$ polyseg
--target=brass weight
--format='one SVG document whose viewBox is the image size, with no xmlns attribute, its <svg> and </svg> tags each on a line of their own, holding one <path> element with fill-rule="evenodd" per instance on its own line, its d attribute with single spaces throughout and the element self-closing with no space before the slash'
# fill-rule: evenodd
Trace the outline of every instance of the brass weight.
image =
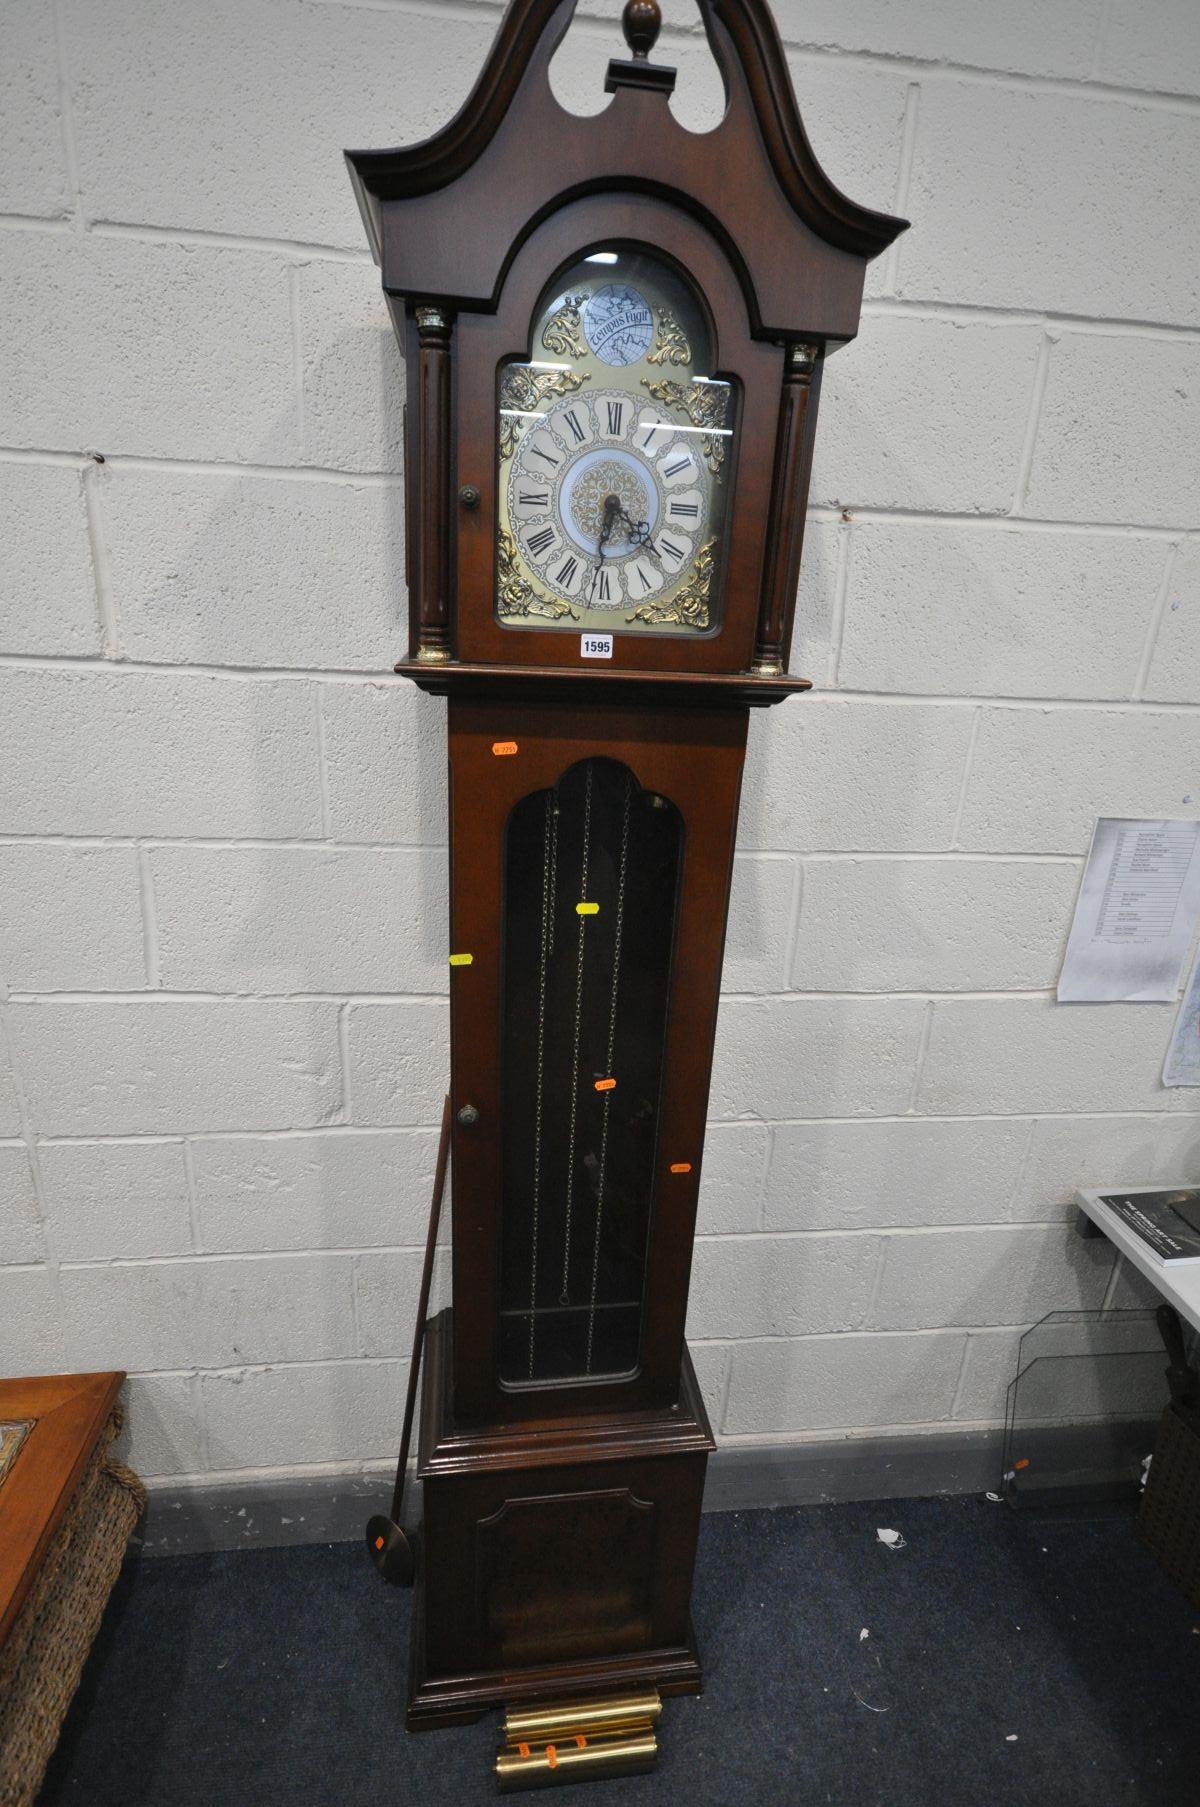
<svg viewBox="0 0 1200 1807">
<path fill-rule="evenodd" d="M 596 1699 L 537 1704 L 507 1711 L 504 1722 L 504 1737 L 506 1742 L 546 1740 L 575 1733 L 656 1723 L 663 1709 L 657 1689 L 645 1689 L 635 1692 Z"/>
<path fill-rule="evenodd" d="M 650 1724 L 643 1725 L 598 1731 L 562 1733 L 557 1740 L 523 1740 L 502 1747 L 495 1760 L 494 1772 L 499 1791 L 508 1792 L 561 1785 L 567 1783 L 646 1773 L 656 1767 L 657 1739 Z"/>
</svg>

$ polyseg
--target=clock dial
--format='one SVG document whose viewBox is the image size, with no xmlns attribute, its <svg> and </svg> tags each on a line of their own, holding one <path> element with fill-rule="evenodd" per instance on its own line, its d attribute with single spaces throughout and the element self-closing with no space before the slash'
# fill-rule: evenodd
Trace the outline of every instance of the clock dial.
<svg viewBox="0 0 1200 1807">
<path fill-rule="evenodd" d="M 659 407 L 642 408 L 625 391 L 596 389 L 554 404 L 518 441 L 508 471 L 507 510 L 519 556 L 535 582 L 566 604 L 614 612 L 647 602 L 692 569 L 711 514 L 711 477 L 695 455 L 685 431 Z"/>
<path fill-rule="evenodd" d="M 734 421 L 733 386 L 709 376 L 709 335 L 699 304 L 680 278 L 645 253 L 611 252 L 583 260 L 540 306 L 533 330 L 534 358 L 504 365 L 500 380 L 497 617 L 507 626 L 685 634 L 706 633 L 719 624 L 719 568 L 725 528 Z"/>
</svg>

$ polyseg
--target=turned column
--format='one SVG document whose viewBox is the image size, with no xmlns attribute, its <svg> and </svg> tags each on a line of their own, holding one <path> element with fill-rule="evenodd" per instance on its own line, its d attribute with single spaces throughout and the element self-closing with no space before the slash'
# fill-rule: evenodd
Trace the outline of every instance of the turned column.
<svg viewBox="0 0 1200 1807">
<path fill-rule="evenodd" d="M 823 354 L 821 346 L 803 341 L 787 349 L 770 510 L 770 523 L 752 669 L 753 674 L 766 676 L 783 672 L 789 650 L 785 640 L 790 601 L 795 595 L 800 566 Z"/>
<path fill-rule="evenodd" d="M 448 316 L 440 307 L 420 306 L 415 311 L 419 342 L 417 447 L 419 460 L 421 501 L 416 536 L 417 610 L 418 629 L 416 659 L 424 664 L 450 661 L 450 550 L 449 546 L 451 325 Z"/>
</svg>

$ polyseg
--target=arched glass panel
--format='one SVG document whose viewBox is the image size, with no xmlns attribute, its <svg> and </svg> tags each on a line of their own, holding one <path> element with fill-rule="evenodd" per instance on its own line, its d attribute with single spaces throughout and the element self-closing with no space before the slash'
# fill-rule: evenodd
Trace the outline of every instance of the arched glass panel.
<svg viewBox="0 0 1200 1807">
<path fill-rule="evenodd" d="M 627 766 L 594 757 L 570 767 L 554 789 L 529 795 L 511 812 L 506 839 L 504 921 L 503 1145 L 499 1375 L 507 1387 L 628 1376 L 638 1367 L 682 831 L 681 817 L 669 800 L 641 788 Z"/>
<path fill-rule="evenodd" d="M 664 259 L 640 247 L 617 246 L 591 251 L 552 283 L 537 304 L 528 356 L 501 367 L 498 402 L 497 619 L 506 627 L 693 636 L 716 630 L 721 619 L 721 577 L 731 483 L 736 406 L 733 385 L 715 377 L 713 340 L 706 312 L 689 281 Z"/>
</svg>

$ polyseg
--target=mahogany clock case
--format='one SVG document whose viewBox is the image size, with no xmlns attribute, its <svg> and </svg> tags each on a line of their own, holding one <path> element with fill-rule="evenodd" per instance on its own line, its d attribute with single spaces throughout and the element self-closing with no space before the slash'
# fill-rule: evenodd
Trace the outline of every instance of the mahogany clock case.
<svg viewBox="0 0 1200 1807">
<path fill-rule="evenodd" d="M 406 471 L 410 654 L 395 669 L 449 699 L 453 1308 L 431 1326 L 418 1463 L 426 1505 L 410 1674 L 410 1727 L 455 1723 L 499 1702 L 641 1683 L 694 1692 L 702 1677 L 687 1614 L 710 1433 L 683 1338 L 748 712 L 809 687 L 787 672 L 823 358 L 857 331 L 866 265 L 906 224 L 855 206 L 831 184 L 811 154 L 766 0 L 698 0 L 727 94 L 723 121 L 705 135 L 686 131 L 669 108 L 675 72 L 649 61 L 659 9 L 648 1 L 625 7 L 631 58 L 609 64 L 610 107 L 588 118 L 566 113 L 550 89 L 549 64 L 575 12 L 575 0 L 510 0 L 489 59 L 461 114 L 427 144 L 346 156 L 407 363 Z M 722 469 L 721 609 L 669 634 L 615 609 L 610 657 L 591 658 L 578 633 L 498 619 L 499 388 L 505 366 L 539 358 L 532 329 L 556 281 L 598 249 L 653 257 L 689 288 L 704 329 L 706 375 L 736 395 L 736 427 Z"/>
</svg>

